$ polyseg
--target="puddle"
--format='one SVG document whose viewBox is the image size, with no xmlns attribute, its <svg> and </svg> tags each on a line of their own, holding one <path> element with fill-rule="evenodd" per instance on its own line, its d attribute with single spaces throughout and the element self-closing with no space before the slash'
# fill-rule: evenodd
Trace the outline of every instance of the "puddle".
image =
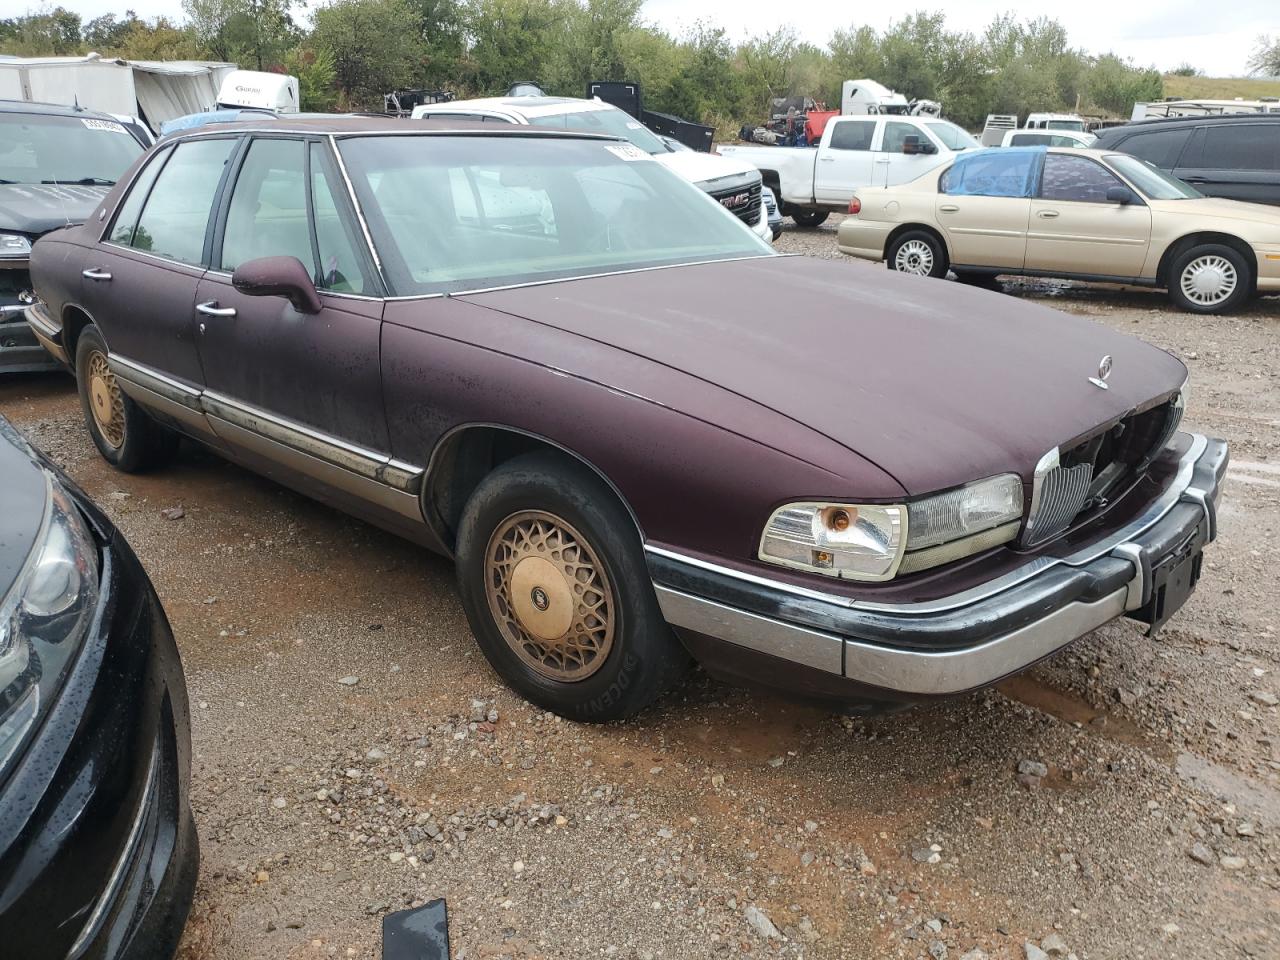
<svg viewBox="0 0 1280 960">
<path fill-rule="evenodd" d="M 1138 748 L 1151 755 L 1167 760 L 1173 758 L 1173 750 L 1169 745 L 1153 737 L 1133 722 L 1092 706 L 1075 695 L 1055 689 L 1029 675 L 1024 674 L 1003 680 L 996 688 L 1005 696 L 1067 722 L 1077 724 L 1106 739 Z"/>
<path fill-rule="evenodd" d="M 1243 813 L 1247 813 L 1260 821 L 1275 825 L 1280 823 L 1280 792 L 1220 765 L 1195 755 L 1183 752 L 1176 757 L 1175 770 L 1180 779 L 1204 792 L 1233 804 Z"/>
</svg>

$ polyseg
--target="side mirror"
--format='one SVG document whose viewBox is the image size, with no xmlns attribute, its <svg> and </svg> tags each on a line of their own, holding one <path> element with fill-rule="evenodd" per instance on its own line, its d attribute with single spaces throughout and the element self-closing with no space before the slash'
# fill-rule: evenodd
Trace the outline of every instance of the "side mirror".
<svg viewBox="0 0 1280 960">
<path fill-rule="evenodd" d="M 1128 188 L 1124 186 L 1112 186 L 1107 189 L 1106 198 L 1109 203 L 1113 203 L 1121 205 L 1127 205 L 1133 203 L 1135 199 L 1133 192 Z"/>
<path fill-rule="evenodd" d="M 914 135 L 909 135 L 904 138 L 902 152 L 907 155 L 916 155 L 937 154 L 937 148 L 932 142 L 922 139 L 918 136 Z"/>
<path fill-rule="evenodd" d="M 286 298 L 299 313 L 314 314 L 321 312 L 322 304 L 309 271 L 295 256 L 276 256 L 256 259 L 244 263 L 237 267 L 232 276 L 232 286 L 246 296 L 278 296 Z"/>
</svg>

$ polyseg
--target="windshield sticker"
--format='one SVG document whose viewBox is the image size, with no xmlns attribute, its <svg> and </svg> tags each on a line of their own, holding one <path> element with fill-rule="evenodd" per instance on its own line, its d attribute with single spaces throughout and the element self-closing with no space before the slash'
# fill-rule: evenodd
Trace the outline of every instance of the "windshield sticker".
<svg viewBox="0 0 1280 960">
<path fill-rule="evenodd" d="M 605 145 L 605 149 L 621 159 L 627 161 L 647 160 L 651 159 L 649 155 L 632 144 L 628 143 L 621 144 L 609 144 Z"/>
<path fill-rule="evenodd" d="M 123 134 L 127 134 L 127 131 L 122 124 L 112 121 L 85 118 L 81 118 L 82 124 L 89 129 L 100 130 Z"/>
</svg>

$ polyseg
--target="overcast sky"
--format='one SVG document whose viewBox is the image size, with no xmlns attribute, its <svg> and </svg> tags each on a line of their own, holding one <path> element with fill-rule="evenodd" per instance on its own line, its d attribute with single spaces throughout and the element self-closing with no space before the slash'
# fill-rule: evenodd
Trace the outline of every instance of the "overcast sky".
<svg viewBox="0 0 1280 960">
<path fill-rule="evenodd" d="M 1065 24 L 1074 45 L 1096 53 L 1115 52 L 1138 63 L 1168 70 L 1188 61 L 1211 76 L 1241 75 L 1261 34 L 1280 34 L 1280 2 L 1276 0 L 1164 0 L 1160 4 L 1106 0 L 1072 0 L 1066 3 L 1041 0 L 962 0 L 917 4 L 909 0 L 876 4 L 848 4 L 821 0 L 645 0 L 644 18 L 668 30 L 678 31 L 701 19 L 726 27 L 734 39 L 790 25 L 804 38 L 822 46 L 836 27 L 866 24 L 881 29 L 915 10 L 945 9 L 950 28 L 979 32 L 1001 11 L 1015 10 L 1022 17 L 1050 16 Z M 86 19 L 132 6 L 140 16 L 173 15 L 180 10 L 178 0 L 58 0 L 63 6 L 81 13 Z M 17 2 L 10 9 L 39 4 Z M 785 22 L 778 19 L 780 10 L 788 14 Z"/>
</svg>

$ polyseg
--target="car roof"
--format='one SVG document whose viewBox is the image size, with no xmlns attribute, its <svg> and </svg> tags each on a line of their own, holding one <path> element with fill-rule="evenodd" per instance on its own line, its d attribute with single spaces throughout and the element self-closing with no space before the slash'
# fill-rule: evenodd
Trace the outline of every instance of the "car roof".
<svg viewBox="0 0 1280 960">
<path fill-rule="evenodd" d="M 528 96 L 524 97 L 500 97 L 450 101 L 446 103 L 423 105 L 426 113 L 463 113 L 476 110 L 489 110 L 518 114 L 528 117 L 535 117 L 573 112 L 599 111 L 618 108 L 599 100 L 577 98 Z"/>
<path fill-rule="evenodd" d="M 275 134 L 294 132 L 347 137 L 364 135 L 369 136 L 416 134 L 424 135 L 458 133 L 472 135 L 619 140 L 616 136 L 586 131 L 567 131 L 522 125 L 485 123 L 462 119 L 417 119 L 386 117 L 312 115 L 308 116 L 282 117 L 273 120 L 251 119 L 193 128 L 170 135 L 166 140 L 180 140 L 195 136 L 232 133 L 258 130 Z"/>
<path fill-rule="evenodd" d="M 0 114 L 28 114 L 102 119 L 109 120 L 117 120 L 112 114 L 79 107 L 71 107 L 63 105 L 39 102 L 8 100 L 0 100 Z"/>
<path fill-rule="evenodd" d="M 1271 123 L 1280 124 L 1280 113 L 1233 113 L 1193 116 L 1157 117 L 1148 118 L 1109 128 L 1099 133 L 1099 139 L 1110 139 L 1140 131 L 1146 132 L 1151 130 L 1190 124 L 1195 125 L 1245 123 Z"/>
</svg>

